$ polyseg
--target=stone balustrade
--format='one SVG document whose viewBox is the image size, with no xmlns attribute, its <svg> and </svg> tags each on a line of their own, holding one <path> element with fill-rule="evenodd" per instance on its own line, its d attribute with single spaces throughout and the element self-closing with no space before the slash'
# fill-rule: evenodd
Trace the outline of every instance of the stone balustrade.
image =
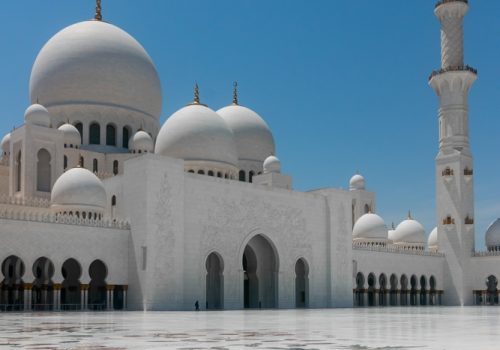
<svg viewBox="0 0 500 350">
<path fill-rule="evenodd" d="M 373 251 L 376 252 L 384 252 L 400 254 L 419 255 L 424 256 L 428 256 L 443 257 L 444 254 L 440 252 L 434 252 L 426 251 L 421 249 L 413 248 L 406 248 L 392 245 L 386 246 L 380 246 L 382 245 L 374 246 L 367 246 L 353 245 L 353 250 Z"/>
</svg>

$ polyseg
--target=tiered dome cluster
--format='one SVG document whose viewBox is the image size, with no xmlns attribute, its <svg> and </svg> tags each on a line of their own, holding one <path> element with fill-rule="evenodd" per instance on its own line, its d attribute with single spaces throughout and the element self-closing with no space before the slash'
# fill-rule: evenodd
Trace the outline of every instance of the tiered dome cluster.
<svg viewBox="0 0 500 350">
<path fill-rule="evenodd" d="M 264 161 L 275 153 L 274 139 L 268 126 L 258 114 L 248 108 L 235 104 L 225 107 L 216 112 L 199 102 L 198 93 L 196 88 L 194 102 L 182 108 L 170 116 L 161 128 L 156 141 L 155 153 L 185 160 L 185 169 L 190 172 L 234 179 L 242 172 L 254 175 L 262 173 Z"/>
</svg>

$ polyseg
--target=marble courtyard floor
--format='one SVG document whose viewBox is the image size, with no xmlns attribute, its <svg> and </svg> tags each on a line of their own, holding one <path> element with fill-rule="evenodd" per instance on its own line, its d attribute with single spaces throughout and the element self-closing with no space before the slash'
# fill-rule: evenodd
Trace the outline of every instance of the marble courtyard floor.
<svg viewBox="0 0 500 350">
<path fill-rule="evenodd" d="M 94 350 L 141 349 L 343 349 L 500 349 L 500 307 L 421 307 L 401 308 L 339 309 L 307 310 L 275 310 L 200 312 L 128 312 L 0 313 L 0 349 L 61 349 Z"/>
</svg>

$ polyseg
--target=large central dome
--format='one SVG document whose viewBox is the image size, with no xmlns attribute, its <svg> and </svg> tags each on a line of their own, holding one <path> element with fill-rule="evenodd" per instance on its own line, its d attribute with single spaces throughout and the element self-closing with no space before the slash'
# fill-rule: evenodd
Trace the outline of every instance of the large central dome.
<svg viewBox="0 0 500 350">
<path fill-rule="evenodd" d="M 142 119 L 137 123 L 154 123 L 158 125 L 162 106 L 160 81 L 153 62 L 142 46 L 131 36 L 121 29 L 108 23 L 99 21 L 85 21 L 70 26 L 60 31 L 47 42 L 38 55 L 32 69 L 30 84 L 30 97 L 33 102 L 39 101 L 58 119 L 69 119 L 74 121 L 84 115 L 93 114 L 95 119 L 101 115 L 112 115 L 115 120 L 125 119 L 132 120 Z"/>
</svg>

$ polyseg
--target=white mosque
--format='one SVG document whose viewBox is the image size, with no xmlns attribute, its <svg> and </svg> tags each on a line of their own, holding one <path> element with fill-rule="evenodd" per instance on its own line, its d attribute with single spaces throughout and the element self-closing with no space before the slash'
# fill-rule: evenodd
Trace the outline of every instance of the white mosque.
<svg viewBox="0 0 500 350">
<path fill-rule="evenodd" d="M 0 310 L 193 310 L 196 302 L 201 309 L 284 308 L 315 308 L 369 306 L 498 304 L 497 278 L 500 274 L 500 220 L 495 221 L 486 232 L 487 252 L 474 252 L 473 164 L 469 146 L 467 94 L 478 73 L 463 62 L 463 19 L 469 7 L 466 0 L 440 0 L 434 11 L 441 24 L 441 68 L 430 76 L 429 83 L 439 97 L 439 148 L 436 160 L 437 225 L 427 238 L 423 226 L 410 216 L 391 230 L 376 213 L 376 194 L 365 189 L 365 180 L 359 173 L 351 178 L 348 190 L 329 188 L 305 192 L 293 191 L 292 178 L 281 173 L 272 132 L 264 120 L 252 110 L 239 104 L 236 85 L 232 104 L 216 111 L 200 102 L 197 86 L 193 101 L 169 117 L 162 127 L 159 120 L 162 108 L 161 86 L 155 66 L 144 48 L 124 30 L 102 20 L 100 0 L 97 4 L 95 19 L 77 23 L 61 30 L 44 45 L 33 64 L 29 86 L 31 104 L 25 112 L 23 125 L 6 134 L 1 143 L 3 154 L 0 164 L 0 251 L 1 273 Z"/>
</svg>

